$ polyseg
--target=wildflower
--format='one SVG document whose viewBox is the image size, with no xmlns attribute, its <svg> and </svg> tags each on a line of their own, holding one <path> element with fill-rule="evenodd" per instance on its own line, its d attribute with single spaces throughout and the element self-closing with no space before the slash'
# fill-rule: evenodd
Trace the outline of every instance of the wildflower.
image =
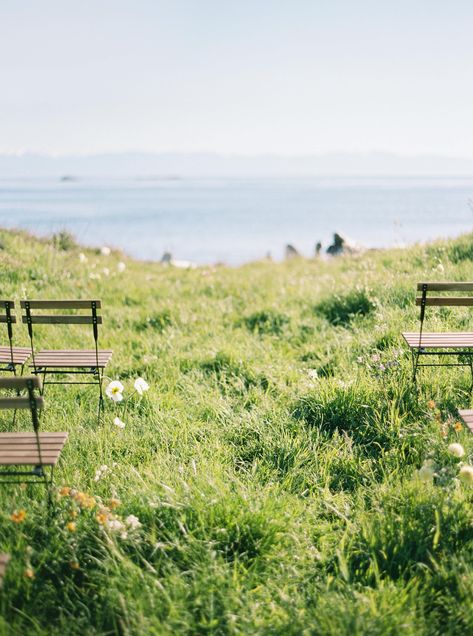
<svg viewBox="0 0 473 636">
<path fill-rule="evenodd" d="M 85 254 L 81 252 L 80 254 L 79 252 L 79 259 L 80 263 L 84 263 L 88 260 L 86 255 Z"/>
<path fill-rule="evenodd" d="M 97 504 L 94 498 L 86 493 L 82 492 L 79 492 L 75 494 L 74 498 L 80 506 L 81 508 L 88 509 L 92 509 Z"/>
<path fill-rule="evenodd" d="M 465 465 L 463 466 L 462 466 L 459 472 L 459 479 L 465 484 L 469 485 L 473 485 L 473 466 L 469 465 Z"/>
<path fill-rule="evenodd" d="M 107 246 L 102 246 L 100 252 L 101 250 L 101 254 L 105 256 L 109 256 L 111 252 L 111 249 Z"/>
<path fill-rule="evenodd" d="M 308 377 L 313 380 L 317 380 L 318 378 L 318 373 L 316 369 L 310 369 L 307 372 Z"/>
<path fill-rule="evenodd" d="M 107 465 L 103 465 L 95 471 L 94 481 L 98 481 L 103 477 L 105 476 L 108 471 L 109 473 L 109 469 Z"/>
<path fill-rule="evenodd" d="M 108 277 L 110 274 L 110 269 L 106 267 L 105 266 L 102 270 L 102 271 L 104 275 L 104 276 Z"/>
<path fill-rule="evenodd" d="M 99 274 L 91 272 L 89 275 L 89 278 L 92 280 L 99 280 L 101 278 Z"/>
<path fill-rule="evenodd" d="M 78 570 L 80 569 L 80 565 L 78 561 L 70 561 L 69 564 L 71 568 L 71 569 Z"/>
<path fill-rule="evenodd" d="M 358 356 L 356 359 L 356 362 L 360 364 L 362 364 L 364 362 L 364 358 L 362 356 Z"/>
<path fill-rule="evenodd" d="M 138 518 L 134 515 L 129 515 L 125 520 L 126 525 L 130 527 L 130 529 L 134 530 L 140 527 L 142 525 L 141 524 Z"/>
<path fill-rule="evenodd" d="M 111 498 L 108 502 L 109 503 L 109 507 L 113 510 L 119 506 L 120 506 L 121 502 L 119 499 L 115 498 Z"/>
<path fill-rule="evenodd" d="M 115 402 L 119 402 L 123 400 L 123 395 L 122 395 L 124 388 L 123 384 L 119 380 L 115 380 L 110 382 L 106 389 L 106 395 Z"/>
<path fill-rule="evenodd" d="M 458 443 L 453 443 L 448 446 L 448 450 L 450 454 L 458 458 L 464 457 L 465 451 L 462 445 Z"/>
<path fill-rule="evenodd" d="M 456 432 L 460 432 L 461 431 L 463 427 L 461 423 L 457 421 L 457 422 L 454 423 L 453 427 Z"/>
<path fill-rule="evenodd" d="M 76 523 L 71 521 L 72 522 L 68 522 L 66 526 L 67 530 L 72 533 L 76 532 L 77 526 L 76 528 Z"/>
<path fill-rule="evenodd" d="M 61 487 L 59 491 L 59 494 L 61 497 L 68 496 L 71 494 L 71 488 L 66 486 L 62 487 Z"/>
<path fill-rule="evenodd" d="M 25 577 L 30 579 L 34 578 L 34 572 L 32 568 L 26 568 L 24 572 Z"/>
<path fill-rule="evenodd" d="M 23 508 L 19 510 L 15 510 L 10 516 L 10 518 L 13 522 L 18 524 L 21 523 L 25 520 L 26 516 L 26 512 Z"/>
<path fill-rule="evenodd" d="M 434 410 L 436 407 L 436 402 L 432 399 L 427 402 L 427 408 L 431 410 Z"/>
<path fill-rule="evenodd" d="M 139 395 L 143 395 L 143 393 L 149 390 L 149 386 L 148 383 L 142 378 L 140 377 L 135 380 L 134 385 L 135 390 L 136 390 Z"/>
<path fill-rule="evenodd" d="M 113 421 L 114 425 L 121 429 L 125 428 L 125 424 L 119 417 L 115 417 Z"/>
<path fill-rule="evenodd" d="M 432 481 L 435 474 L 434 464 L 432 460 L 425 460 L 421 468 L 417 472 L 418 478 L 423 482 L 428 483 Z"/>
<path fill-rule="evenodd" d="M 126 268 L 126 264 L 124 262 L 120 261 L 117 265 L 117 269 L 119 273 L 120 273 L 124 272 Z"/>
<path fill-rule="evenodd" d="M 97 522 L 101 525 L 104 525 L 107 521 L 109 517 L 108 513 L 109 512 L 104 509 L 103 509 L 97 513 L 96 518 Z"/>
<path fill-rule="evenodd" d="M 380 362 L 380 358 L 381 359 L 379 354 L 372 354 L 371 357 L 371 361 L 375 363 L 378 362 Z"/>
<path fill-rule="evenodd" d="M 124 531 L 124 526 L 122 522 L 120 520 L 116 519 L 108 519 L 106 523 L 108 529 L 114 532 L 117 532 Z"/>
</svg>

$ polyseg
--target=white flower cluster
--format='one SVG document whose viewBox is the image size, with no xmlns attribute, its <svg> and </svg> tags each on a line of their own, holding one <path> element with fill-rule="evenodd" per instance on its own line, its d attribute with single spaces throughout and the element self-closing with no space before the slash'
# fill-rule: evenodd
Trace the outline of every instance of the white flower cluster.
<svg viewBox="0 0 473 636">
<path fill-rule="evenodd" d="M 422 467 L 417 472 L 417 476 L 419 480 L 425 483 L 432 483 L 433 479 L 439 474 L 436 471 L 435 463 L 431 458 L 424 461 Z M 473 485 L 473 466 L 460 462 L 459 465 L 458 479 L 465 485 Z M 454 458 L 461 459 L 465 454 L 465 448 L 459 443 L 451 443 L 448 447 L 448 451 Z M 445 467 L 439 472 L 442 473 L 446 471 Z"/>
<path fill-rule="evenodd" d="M 141 523 L 138 518 L 134 515 L 130 515 L 123 521 L 117 518 L 111 518 L 107 520 L 105 524 L 108 530 L 115 533 L 119 534 L 122 539 L 126 539 L 128 536 L 128 532 L 137 530 L 141 527 Z"/>
</svg>

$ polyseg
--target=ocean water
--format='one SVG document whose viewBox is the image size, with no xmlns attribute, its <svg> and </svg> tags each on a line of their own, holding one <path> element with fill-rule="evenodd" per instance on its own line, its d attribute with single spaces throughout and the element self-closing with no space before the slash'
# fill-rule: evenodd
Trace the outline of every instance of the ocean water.
<svg viewBox="0 0 473 636">
<path fill-rule="evenodd" d="M 94 246 L 108 245 L 121 248 L 130 255 L 143 259 L 159 260 L 167 250 L 174 258 L 192 261 L 200 264 L 219 262 L 238 264 L 262 258 L 269 252 L 274 259 L 283 258 L 285 245 L 291 242 L 303 255 L 312 256 L 317 240 L 327 248 L 334 230 L 365 247 L 395 246 L 442 237 L 452 237 L 473 229 L 473 178 L 278 178 L 228 179 L 147 179 L 113 180 L 86 179 L 74 181 L 44 180 L 0 180 L 0 226 L 24 228 L 45 236 L 66 228 L 82 243 Z"/>
</svg>

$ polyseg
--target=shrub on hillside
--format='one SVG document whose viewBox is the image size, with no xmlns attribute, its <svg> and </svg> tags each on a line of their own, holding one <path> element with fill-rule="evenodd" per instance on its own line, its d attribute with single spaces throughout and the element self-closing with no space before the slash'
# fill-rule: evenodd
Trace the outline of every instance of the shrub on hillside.
<svg viewBox="0 0 473 636">
<path fill-rule="evenodd" d="M 322 301 L 315 306 L 315 312 L 327 319 L 332 325 L 349 326 L 355 317 L 360 316 L 367 316 L 375 311 L 376 305 L 369 293 L 366 289 L 357 288 L 345 294 L 336 294 Z"/>
<path fill-rule="evenodd" d="M 270 309 L 253 313 L 247 317 L 243 318 L 241 322 L 251 331 L 260 334 L 266 334 L 280 336 L 287 324 L 289 324 L 289 318 L 285 315 Z"/>
</svg>

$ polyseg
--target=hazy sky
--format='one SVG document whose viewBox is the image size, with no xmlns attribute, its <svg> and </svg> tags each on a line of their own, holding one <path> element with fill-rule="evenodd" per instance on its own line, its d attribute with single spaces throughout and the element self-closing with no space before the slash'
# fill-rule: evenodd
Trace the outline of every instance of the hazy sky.
<svg viewBox="0 0 473 636">
<path fill-rule="evenodd" d="M 232 153 L 277 152 L 287 154 L 369 150 L 473 156 L 473 2 L 469 0 L 13 0 L 0 0 L 0 152 L 92 153 L 106 151 L 194 151 L 207 150 Z"/>
</svg>

